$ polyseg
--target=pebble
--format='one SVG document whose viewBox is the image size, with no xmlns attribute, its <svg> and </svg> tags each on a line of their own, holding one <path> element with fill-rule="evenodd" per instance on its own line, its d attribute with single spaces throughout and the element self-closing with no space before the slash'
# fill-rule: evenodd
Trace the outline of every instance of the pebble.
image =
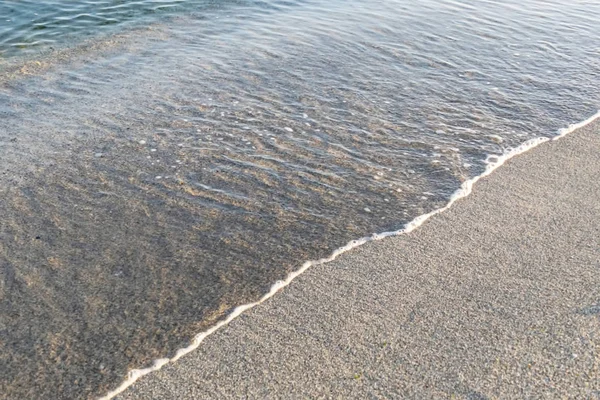
<svg viewBox="0 0 600 400">
<path fill-rule="evenodd" d="M 144 145 L 146 144 L 146 141 L 145 140 L 141 140 L 140 139 L 139 144 Z"/>
<path fill-rule="evenodd" d="M 98 158 L 103 157 L 103 153 L 95 153 L 95 154 L 94 156 Z"/>
<path fill-rule="evenodd" d="M 293 132 L 293 129 L 289 127 L 285 127 L 284 129 L 289 132 Z"/>
<path fill-rule="evenodd" d="M 503 138 L 497 135 L 492 135 L 488 136 L 492 141 L 498 144 L 502 143 L 503 142 Z"/>
<path fill-rule="evenodd" d="M 154 152 L 158 151 L 156 150 L 158 149 L 152 149 L 149 151 Z"/>
<path fill-rule="evenodd" d="M 371 211 L 370 209 L 365 207 L 364 210 L 364 211 L 368 212 L 372 212 Z"/>
<path fill-rule="evenodd" d="M 156 176 L 155 179 L 158 180 L 162 179 L 162 176 Z"/>
</svg>

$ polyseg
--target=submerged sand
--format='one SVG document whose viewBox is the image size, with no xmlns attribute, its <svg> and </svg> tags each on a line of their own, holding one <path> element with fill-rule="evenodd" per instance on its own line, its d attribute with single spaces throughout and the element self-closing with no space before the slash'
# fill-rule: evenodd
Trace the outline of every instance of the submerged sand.
<svg viewBox="0 0 600 400">
<path fill-rule="evenodd" d="M 410 234 L 367 244 L 327 264 L 313 267 L 274 298 L 248 312 L 205 340 L 198 350 L 142 379 L 121 395 L 120 399 L 287 398 L 559 398 L 600 398 L 600 162 L 600 123 L 593 123 L 558 141 L 548 142 L 508 162 L 495 173 L 479 182 L 471 195 Z"/>
</svg>

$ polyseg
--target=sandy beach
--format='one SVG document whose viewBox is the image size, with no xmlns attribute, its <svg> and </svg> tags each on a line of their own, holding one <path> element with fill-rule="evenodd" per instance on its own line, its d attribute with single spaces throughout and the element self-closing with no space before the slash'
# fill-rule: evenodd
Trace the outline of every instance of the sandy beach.
<svg viewBox="0 0 600 400">
<path fill-rule="evenodd" d="M 598 279 L 598 133 L 600 117 L 600 60 L 595 38 L 600 37 L 600 2 L 544 0 L 485 2 L 447 0 L 323 1 L 285 0 L 214 1 L 181 0 L 0 0 L 0 241 L 0 400 L 263 398 L 553 397 L 598 398 Z M 569 137 L 549 143 L 552 135 Z"/>
<path fill-rule="evenodd" d="M 241 316 L 203 342 L 199 349 L 139 381 L 117 398 L 123 399 L 294 398 L 600 398 L 600 382 L 600 194 L 600 124 L 593 123 L 557 141 L 547 142 L 528 152 L 514 158 L 490 176 L 479 181 L 471 195 L 409 234 L 372 242 L 339 257 L 336 261 L 313 267 L 270 300 Z"/>
</svg>

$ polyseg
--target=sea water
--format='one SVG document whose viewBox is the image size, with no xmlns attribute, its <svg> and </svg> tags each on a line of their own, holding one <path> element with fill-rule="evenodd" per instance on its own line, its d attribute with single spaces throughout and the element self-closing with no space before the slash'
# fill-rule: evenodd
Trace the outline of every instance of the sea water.
<svg viewBox="0 0 600 400">
<path fill-rule="evenodd" d="M 499 156 L 533 138 L 554 136 L 559 129 L 586 119 L 600 108 L 600 4 L 593 1 L 520 1 L 488 2 L 463 0 L 299 1 L 12 1 L 0 0 L 0 343 L 2 398 L 95 398 L 120 385 L 129 369 L 146 367 L 157 359 L 171 356 L 240 305 L 254 302 L 307 261 L 326 257 L 350 241 L 375 233 L 398 230 L 416 217 L 445 206 L 462 183 L 484 172 L 489 155 Z"/>
</svg>

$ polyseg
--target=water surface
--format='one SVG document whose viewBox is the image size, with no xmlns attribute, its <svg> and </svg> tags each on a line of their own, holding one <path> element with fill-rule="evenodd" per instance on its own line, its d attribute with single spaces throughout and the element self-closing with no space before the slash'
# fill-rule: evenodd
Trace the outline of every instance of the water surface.
<svg viewBox="0 0 600 400">
<path fill-rule="evenodd" d="M 127 27 L 138 26 L 154 22 L 171 14 L 185 12 L 188 4 L 210 6 L 214 1 L 159 0 L 90 0 L 86 1 L 46 0 L 1 0 L 0 5 L 0 55 L 8 57 L 62 46 L 66 43 L 74 43 L 86 37 L 93 37 Z"/>
<path fill-rule="evenodd" d="M 482 172 L 487 154 L 500 154 L 532 137 L 553 135 L 557 129 L 586 118 L 599 108 L 600 45 L 600 6 L 590 1 L 506 1 L 502 3 L 474 1 L 272 1 L 257 2 L 46 2 L 38 9 L 33 2 L 0 2 L 0 16 L 10 9 L 21 25 L 0 26 L 0 46 L 4 60 L 0 67 L 0 334 L 1 398 L 93 398 L 117 386 L 130 368 L 148 366 L 152 359 L 168 356 L 238 305 L 254 301 L 306 260 L 322 258 L 349 241 L 372 233 L 397 229 L 414 217 L 444 205 L 463 181 Z M 29 22 L 32 11 L 50 27 L 38 36 Z M 170 5 L 164 16 L 157 16 L 152 6 Z M 36 46 L 17 46 L 33 36 Z"/>
</svg>

